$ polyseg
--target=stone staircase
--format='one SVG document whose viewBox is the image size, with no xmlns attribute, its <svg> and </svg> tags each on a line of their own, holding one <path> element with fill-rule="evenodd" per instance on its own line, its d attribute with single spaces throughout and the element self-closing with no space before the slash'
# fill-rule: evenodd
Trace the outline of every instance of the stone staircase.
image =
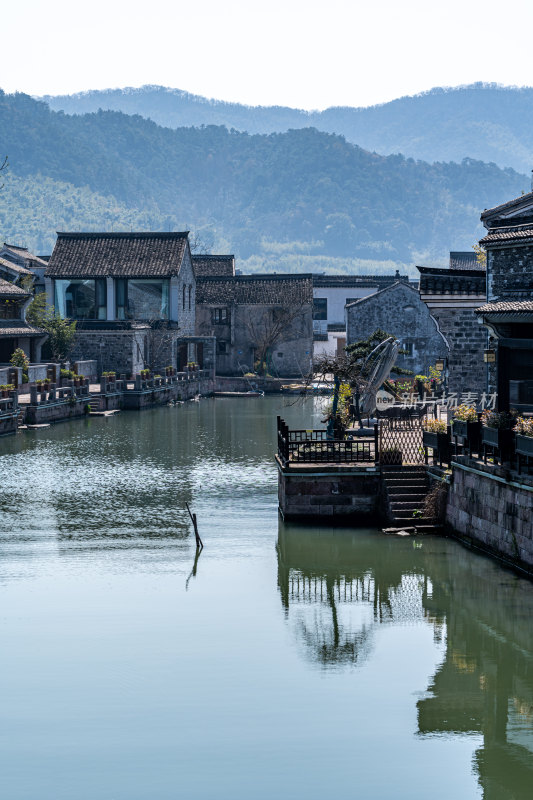
<svg viewBox="0 0 533 800">
<path fill-rule="evenodd" d="M 90 409 L 90 413 L 100 412 L 101 408 L 101 397 L 98 395 L 90 395 L 88 399 L 88 404 Z"/>
<path fill-rule="evenodd" d="M 391 525 L 411 528 L 415 527 L 423 529 L 434 528 L 434 521 L 430 518 L 422 516 L 413 516 L 413 512 L 417 510 L 423 511 L 424 501 L 429 489 L 429 482 L 425 468 L 421 466 L 382 466 L 382 473 L 385 492 L 386 508 Z"/>
</svg>

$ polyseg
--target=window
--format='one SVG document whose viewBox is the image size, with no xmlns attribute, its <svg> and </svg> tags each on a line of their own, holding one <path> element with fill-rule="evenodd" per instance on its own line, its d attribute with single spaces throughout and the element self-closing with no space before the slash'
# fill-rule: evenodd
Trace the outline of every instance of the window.
<svg viewBox="0 0 533 800">
<path fill-rule="evenodd" d="M 227 354 L 228 352 L 228 344 L 227 342 L 222 340 L 218 340 L 217 343 L 217 353 L 220 354 Z"/>
<path fill-rule="evenodd" d="M 405 351 L 404 355 L 410 357 L 412 357 L 414 353 L 414 347 L 413 342 L 411 342 L 407 341 L 402 343 L 401 349 Z"/>
<path fill-rule="evenodd" d="M 187 286 L 183 285 L 183 296 L 182 300 L 183 310 L 185 310 L 186 304 L 186 287 Z"/>
<path fill-rule="evenodd" d="M 188 290 L 188 309 L 190 312 L 191 308 L 191 301 L 192 289 L 192 285 L 189 285 Z"/>
<path fill-rule="evenodd" d="M 277 352 L 277 357 L 279 358 L 283 358 L 283 352 Z"/>
<path fill-rule="evenodd" d="M 169 281 L 156 279 L 116 279 L 116 315 L 118 319 L 154 320 L 159 319 L 169 319 Z"/>
<path fill-rule="evenodd" d="M 327 320 L 327 298 L 314 298 L 313 303 L 313 320 Z"/>
<path fill-rule="evenodd" d="M 63 318 L 80 319 L 96 319 L 105 320 L 107 316 L 107 292 L 105 279 L 98 279 L 78 280 L 58 279 L 54 281 L 55 299 L 55 308 Z"/>
<path fill-rule="evenodd" d="M 215 308 L 213 311 L 213 322 L 216 324 L 226 324 L 228 319 L 227 308 Z"/>
</svg>

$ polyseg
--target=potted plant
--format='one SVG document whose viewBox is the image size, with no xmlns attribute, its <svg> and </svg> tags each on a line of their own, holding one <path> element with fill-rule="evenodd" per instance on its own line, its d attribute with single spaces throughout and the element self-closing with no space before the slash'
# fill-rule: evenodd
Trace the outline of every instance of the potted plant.
<svg viewBox="0 0 533 800">
<path fill-rule="evenodd" d="M 477 453 L 479 449 L 481 433 L 481 425 L 480 416 L 474 407 L 463 404 L 455 408 L 452 423 L 452 432 L 453 436 L 460 438 L 463 442 L 467 442 L 470 450 L 474 449 Z"/>
<path fill-rule="evenodd" d="M 529 457 L 533 457 L 533 419 L 529 418 L 520 417 L 516 418 L 516 423 L 514 428 L 516 441 L 516 453 Z"/>
<path fill-rule="evenodd" d="M 434 451 L 434 455 L 438 455 L 439 462 L 445 461 L 449 461 L 451 440 L 450 437 L 450 430 L 446 422 L 439 420 L 427 420 L 423 426 L 423 444 L 425 449 L 430 448 Z"/>
<path fill-rule="evenodd" d="M 482 439 L 483 445 L 498 449 L 502 457 L 508 459 L 510 453 L 512 448 L 512 428 L 516 418 L 515 414 L 508 412 L 499 412 L 486 409 L 482 414 L 481 418 L 482 426 Z"/>
<path fill-rule="evenodd" d="M 7 384 L 4 384 L 0 385 L 0 393 L 2 398 L 7 398 L 8 396 L 8 386 Z"/>
</svg>

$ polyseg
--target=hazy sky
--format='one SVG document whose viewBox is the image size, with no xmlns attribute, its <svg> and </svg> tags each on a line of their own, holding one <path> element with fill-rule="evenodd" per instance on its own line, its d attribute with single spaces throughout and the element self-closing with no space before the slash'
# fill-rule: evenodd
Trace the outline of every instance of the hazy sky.
<svg viewBox="0 0 533 800">
<path fill-rule="evenodd" d="M 530 37 L 533 26 L 533 0 L 517 0 L 507 5 L 499 0 L 448 0 L 445 4 L 424 0 L 270 0 L 261 3 L 254 0 L 90 0 L 7 0 L 2 9 L 1 88 L 9 92 L 17 90 L 33 94 L 70 93 L 87 89 L 160 84 L 215 98 L 254 104 L 281 104 L 310 109 L 338 105 L 368 105 L 439 86 L 451 86 L 480 81 L 517 85 L 533 85 L 533 62 L 530 51 Z"/>
</svg>

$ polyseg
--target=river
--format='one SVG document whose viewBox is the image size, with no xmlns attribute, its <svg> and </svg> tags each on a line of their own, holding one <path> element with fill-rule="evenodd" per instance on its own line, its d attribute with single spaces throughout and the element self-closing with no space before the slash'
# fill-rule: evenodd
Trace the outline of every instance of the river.
<svg viewBox="0 0 533 800">
<path fill-rule="evenodd" d="M 531 799 L 533 774 L 533 584 L 448 538 L 393 538 L 373 529 L 315 527 L 281 523 L 277 510 L 277 473 L 273 462 L 276 413 L 294 427 L 316 427 L 321 415 L 315 399 L 288 407 L 281 397 L 220 399 L 68 423 L 0 439 L 0 780 L 5 800 L 317 800 L 332 797 L 374 800 Z M 185 502 L 197 513 L 204 549 L 198 559 Z"/>
</svg>

